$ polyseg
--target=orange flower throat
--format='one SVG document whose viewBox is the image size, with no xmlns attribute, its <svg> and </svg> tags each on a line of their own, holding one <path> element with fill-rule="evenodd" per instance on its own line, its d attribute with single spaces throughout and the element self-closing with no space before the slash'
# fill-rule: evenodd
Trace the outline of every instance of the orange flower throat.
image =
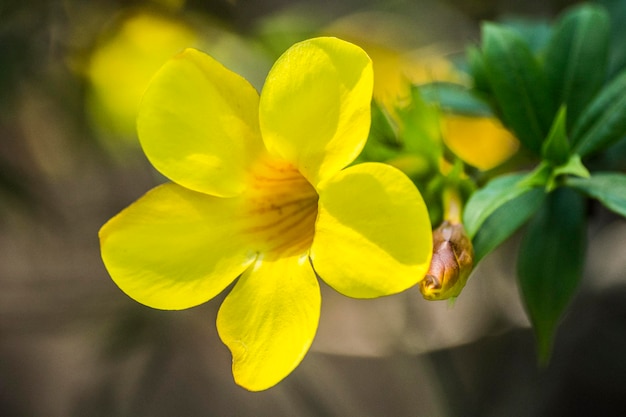
<svg viewBox="0 0 626 417">
<path fill-rule="evenodd" d="M 254 170 L 251 175 L 249 188 L 245 193 L 245 214 L 251 221 L 250 226 L 244 232 L 256 235 L 254 240 L 261 243 L 260 251 L 266 259 L 302 254 L 306 254 L 312 243 L 317 215 L 318 195 L 315 189 L 292 164 L 282 161 L 265 159 Z"/>
</svg>

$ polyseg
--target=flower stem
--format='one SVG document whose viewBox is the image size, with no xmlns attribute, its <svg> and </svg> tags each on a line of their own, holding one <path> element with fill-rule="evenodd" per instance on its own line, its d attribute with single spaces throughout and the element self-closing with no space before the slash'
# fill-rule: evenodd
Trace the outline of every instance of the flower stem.
<svg viewBox="0 0 626 417">
<path fill-rule="evenodd" d="M 457 187 L 449 185 L 444 188 L 442 195 L 443 205 L 443 215 L 444 221 L 447 221 L 452 224 L 457 224 L 461 223 L 461 217 L 463 205 L 462 200 Z"/>
</svg>

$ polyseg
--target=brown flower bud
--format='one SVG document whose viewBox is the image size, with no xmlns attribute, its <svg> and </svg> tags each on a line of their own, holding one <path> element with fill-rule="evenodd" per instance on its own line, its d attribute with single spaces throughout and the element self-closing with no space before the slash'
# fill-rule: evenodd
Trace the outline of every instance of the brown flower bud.
<svg viewBox="0 0 626 417">
<path fill-rule="evenodd" d="M 462 290 L 473 268 L 473 247 L 471 241 L 466 234 L 462 224 L 445 221 L 433 232 L 433 254 L 430 267 L 425 277 L 419 284 L 419 288 L 424 298 L 428 300 L 442 300 L 457 297 Z"/>
</svg>

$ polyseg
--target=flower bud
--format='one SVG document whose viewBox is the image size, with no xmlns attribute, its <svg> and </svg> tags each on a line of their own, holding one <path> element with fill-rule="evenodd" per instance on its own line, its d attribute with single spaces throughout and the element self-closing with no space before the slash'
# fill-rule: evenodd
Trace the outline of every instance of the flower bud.
<svg viewBox="0 0 626 417">
<path fill-rule="evenodd" d="M 442 300 L 457 297 L 462 290 L 472 270 L 474 253 L 472 244 L 466 233 L 462 224 L 445 221 L 433 232 L 433 255 L 429 269 L 425 277 L 419 284 L 419 288 L 424 298 L 428 300 Z"/>
</svg>

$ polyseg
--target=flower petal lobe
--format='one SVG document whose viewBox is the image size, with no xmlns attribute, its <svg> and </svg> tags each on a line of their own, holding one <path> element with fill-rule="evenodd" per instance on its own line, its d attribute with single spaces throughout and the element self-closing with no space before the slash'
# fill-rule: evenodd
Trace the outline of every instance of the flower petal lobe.
<svg viewBox="0 0 626 417">
<path fill-rule="evenodd" d="M 245 79 L 227 69 L 208 55 L 193 49 L 188 49 L 166 63 L 154 77 L 144 95 L 140 108 L 137 124 L 139 139 L 148 159 L 159 171 L 173 181 L 190 189 L 218 196 L 235 196 L 244 189 L 244 178 L 251 161 L 263 150 L 263 146 L 258 125 L 258 93 Z"/>
<path fill-rule="evenodd" d="M 272 153 L 293 163 L 314 186 L 320 179 L 330 177 L 353 161 L 364 146 L 370 128 L 370 105 L 373 87 L 373 74 L 371 60 L 363 50 L 353 44 L 334 38 L 315 38 L 294 45 L 277 60 L 269 73 L 261 95 L 259 113 L 261 129 L 266 147 Z"/>
<path fill-rule="evenodd" d="M 257 261 L 254 267 L 244 273 L 223 303 L 218 313 L 217 326 L 221 339 L 230 348 L 233 358 L 233 375 L 238 384 L 250 390 L 257 391 L 266 389 L 276 384 L 289 374 L 301 361 L 310 347 L 318 326 L 321 302 L 319 284 L 306 256 L 295 256 L 274 261 Z"/>
<path fill-rule="evenodd" d="M 100 230 L 101 254 L 106 267 L 115 283 L 133 299 L 150 307 L 162 309 L 180 309 L 192 307 L 207 301 L 219 293 L 250 265 L 256 257 L 238 229 L 239 224 L 231 214 L 236 211 L 237 200 L 218 198 L 191 191 L 172 183 L 168 183 L 155 188 L 106 223 Z"/>
<path fill-rule="evenodd" d="M 420 194 L 411 181 L 400 171 L 388 165 L 376 163 L 364 163 L 345 169 L 329 181 L 320 184 L 318 216 L 315 235 L 311 250 L 311 257 L 315 270 L 325 282 L 344 295 L 357 298 L 370 298 L 397 293 L 414 285 L 423 278 L 428 268 L 432 254 L 432 231 L 426 207 Z"/>
</svg>

